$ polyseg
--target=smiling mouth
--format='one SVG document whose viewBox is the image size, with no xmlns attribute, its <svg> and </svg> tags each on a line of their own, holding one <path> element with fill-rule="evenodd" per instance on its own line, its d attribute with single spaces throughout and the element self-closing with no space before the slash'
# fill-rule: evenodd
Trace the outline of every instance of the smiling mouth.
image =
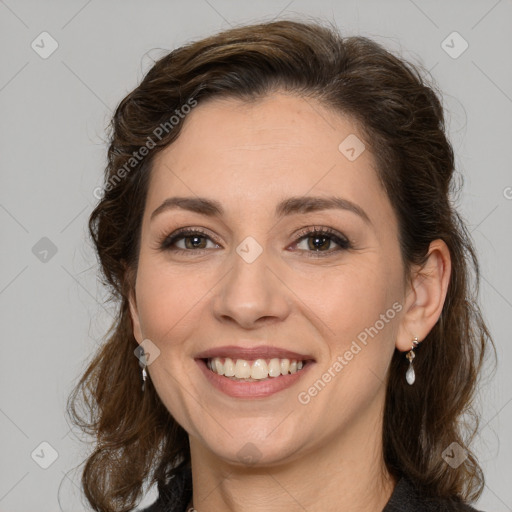
<svg viewBox="0 0 512 512">
<path fill-rule="evenodd" d="M 301 360 L 282 358 L 260 359 L 252 360 L 238 359 L 226 357 L 215 357 L 203 359 L 208 369 L 214 373 L 234 381 L 247 382 L 254 382 L 268 380 L 279 377 L 294 374 L 303 370 L 304 367 L 312 361 L 310 360 Z"/>
</svg>

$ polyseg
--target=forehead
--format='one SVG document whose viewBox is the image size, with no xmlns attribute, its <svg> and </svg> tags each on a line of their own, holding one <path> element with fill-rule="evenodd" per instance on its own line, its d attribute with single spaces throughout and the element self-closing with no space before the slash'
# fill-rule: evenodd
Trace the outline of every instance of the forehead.
<svg viewBox="0 0 512 512">
<path fill-rule="evenodd" d="M 186 118 L 180 134 L 176 141 L 156 156 L 153 165 L 147 204 L 155 207 L 169 195 L 214 197 L 227 205 L 234 203 L 239 211 L 242 205 L 253 204 L 262 208 L 287 196 L 312 194 L 317 195 L 336 193 L 351 200 L 389 208 L 385 194 L 377 177 L 374 159 L 370 151 L 364 148 L 362 137 L 351 119 L 321 105 L 318 101 L 289 94 L 277 93 L 255 101 L 247 102 L 236 99 L 210 99 L 197 105 Z"/>
</svg>

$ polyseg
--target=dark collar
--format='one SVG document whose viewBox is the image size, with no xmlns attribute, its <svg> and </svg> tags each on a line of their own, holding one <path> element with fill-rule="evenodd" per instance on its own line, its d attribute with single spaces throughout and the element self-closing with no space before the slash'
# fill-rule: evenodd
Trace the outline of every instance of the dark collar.
<svg viewBox="0 0 512 512">
<path fill-rule="evenodd" d="M 398 481 L 392 494 L 388 502 L 382 512 L 480 512 L 475 509 L 458 501 L 451 499 L 445 499 L 433 498 L 424 493 L 406 477 L 402 476 Z"/>
<path fill-rule="evenodd" d="M 425 494 L 406 477 L 402 476 L 398 481 L 388 502 L 381 512 L 479 512 L 478 510 L 452 499 L 435 499 Z M 186 467 L 175 475 L 169 484 L 159 489 L 159 499 L 151 506 L 141 512 L 186 512 L 188 503 L 192 496 L 192 479 L 190 467 Z"/>
</svg>

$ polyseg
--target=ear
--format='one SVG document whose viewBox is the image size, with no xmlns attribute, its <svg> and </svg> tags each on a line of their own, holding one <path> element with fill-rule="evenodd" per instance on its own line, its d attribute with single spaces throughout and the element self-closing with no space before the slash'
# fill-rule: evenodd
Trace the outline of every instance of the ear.
<svg viewBox="0 0 512 512">
<path fill-rule="evenodd" d="M 419 342 L 423 341 L 439 319 L 445 300 L 451 273 L 451 259 L 449 250 L 445 242 L 441 240 L 435 240 L 430 244 L 426 262 L 421 268 L 415 269 L 410 282 L 406 289 L 404 312 L 399 327 L 396 342 L 396 348 L 403 352 L 411 350 L 413 338 L 417 335 Z"/>
<path fill-rule="evenodd" d="M 135 288 L 135 279 L 133 274 L 131 270 L 127 269 L 125 272 L 125 281 L 127 289 L 127 294 L 128 298 L 130 315 L 132 324 L 133 334 L 137 342 L 141 344 L 144 338 L 143 339 L 141 324 L 137 304 Z"/>
</svg>

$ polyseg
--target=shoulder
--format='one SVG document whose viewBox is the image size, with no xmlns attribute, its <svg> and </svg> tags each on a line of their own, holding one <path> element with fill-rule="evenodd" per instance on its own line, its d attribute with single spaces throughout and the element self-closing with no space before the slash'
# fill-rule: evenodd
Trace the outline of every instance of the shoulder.
<svg viewBox="0 0 512 512">
<path fill-rule="evenodd" d="M 133 512 L 187 512 L 187 505 L 189 500 L 178 499 L 173 502 L 169 502 L 169 500 L 160 496 L 159 496 L 157 500 L 152 504 L 148 507 L 143 509 L 138 509 Z"/>
<path fill-rule="evenodd" d="M 185 466 L 172 477 L 168 484 L 158 486 L 158 497 L 156 501 L 148 507 L 135 512 L 186 512 L 188 504 L 192 496 L 192 479 L 190 466 Z"/>
<path fill-rule="evenodd" d="M 478 510 L 467 504 L 462 503 L 456 500 L 435 498 L 424 494 L 406 477 L 402 476 L 399 480 L 387 504 L 382 512 L 478 512 L 484 512 Z"/>
<path fill-rule="evenodd" d="M 138 510 L 138 508 L 136 512 L 164 512 L 165 509 L 164 509 L 162 504 L 158 504 L 159 500 L 158 500 L 153 503 L 153 504 L 146 508 Z"/>
</svg>

